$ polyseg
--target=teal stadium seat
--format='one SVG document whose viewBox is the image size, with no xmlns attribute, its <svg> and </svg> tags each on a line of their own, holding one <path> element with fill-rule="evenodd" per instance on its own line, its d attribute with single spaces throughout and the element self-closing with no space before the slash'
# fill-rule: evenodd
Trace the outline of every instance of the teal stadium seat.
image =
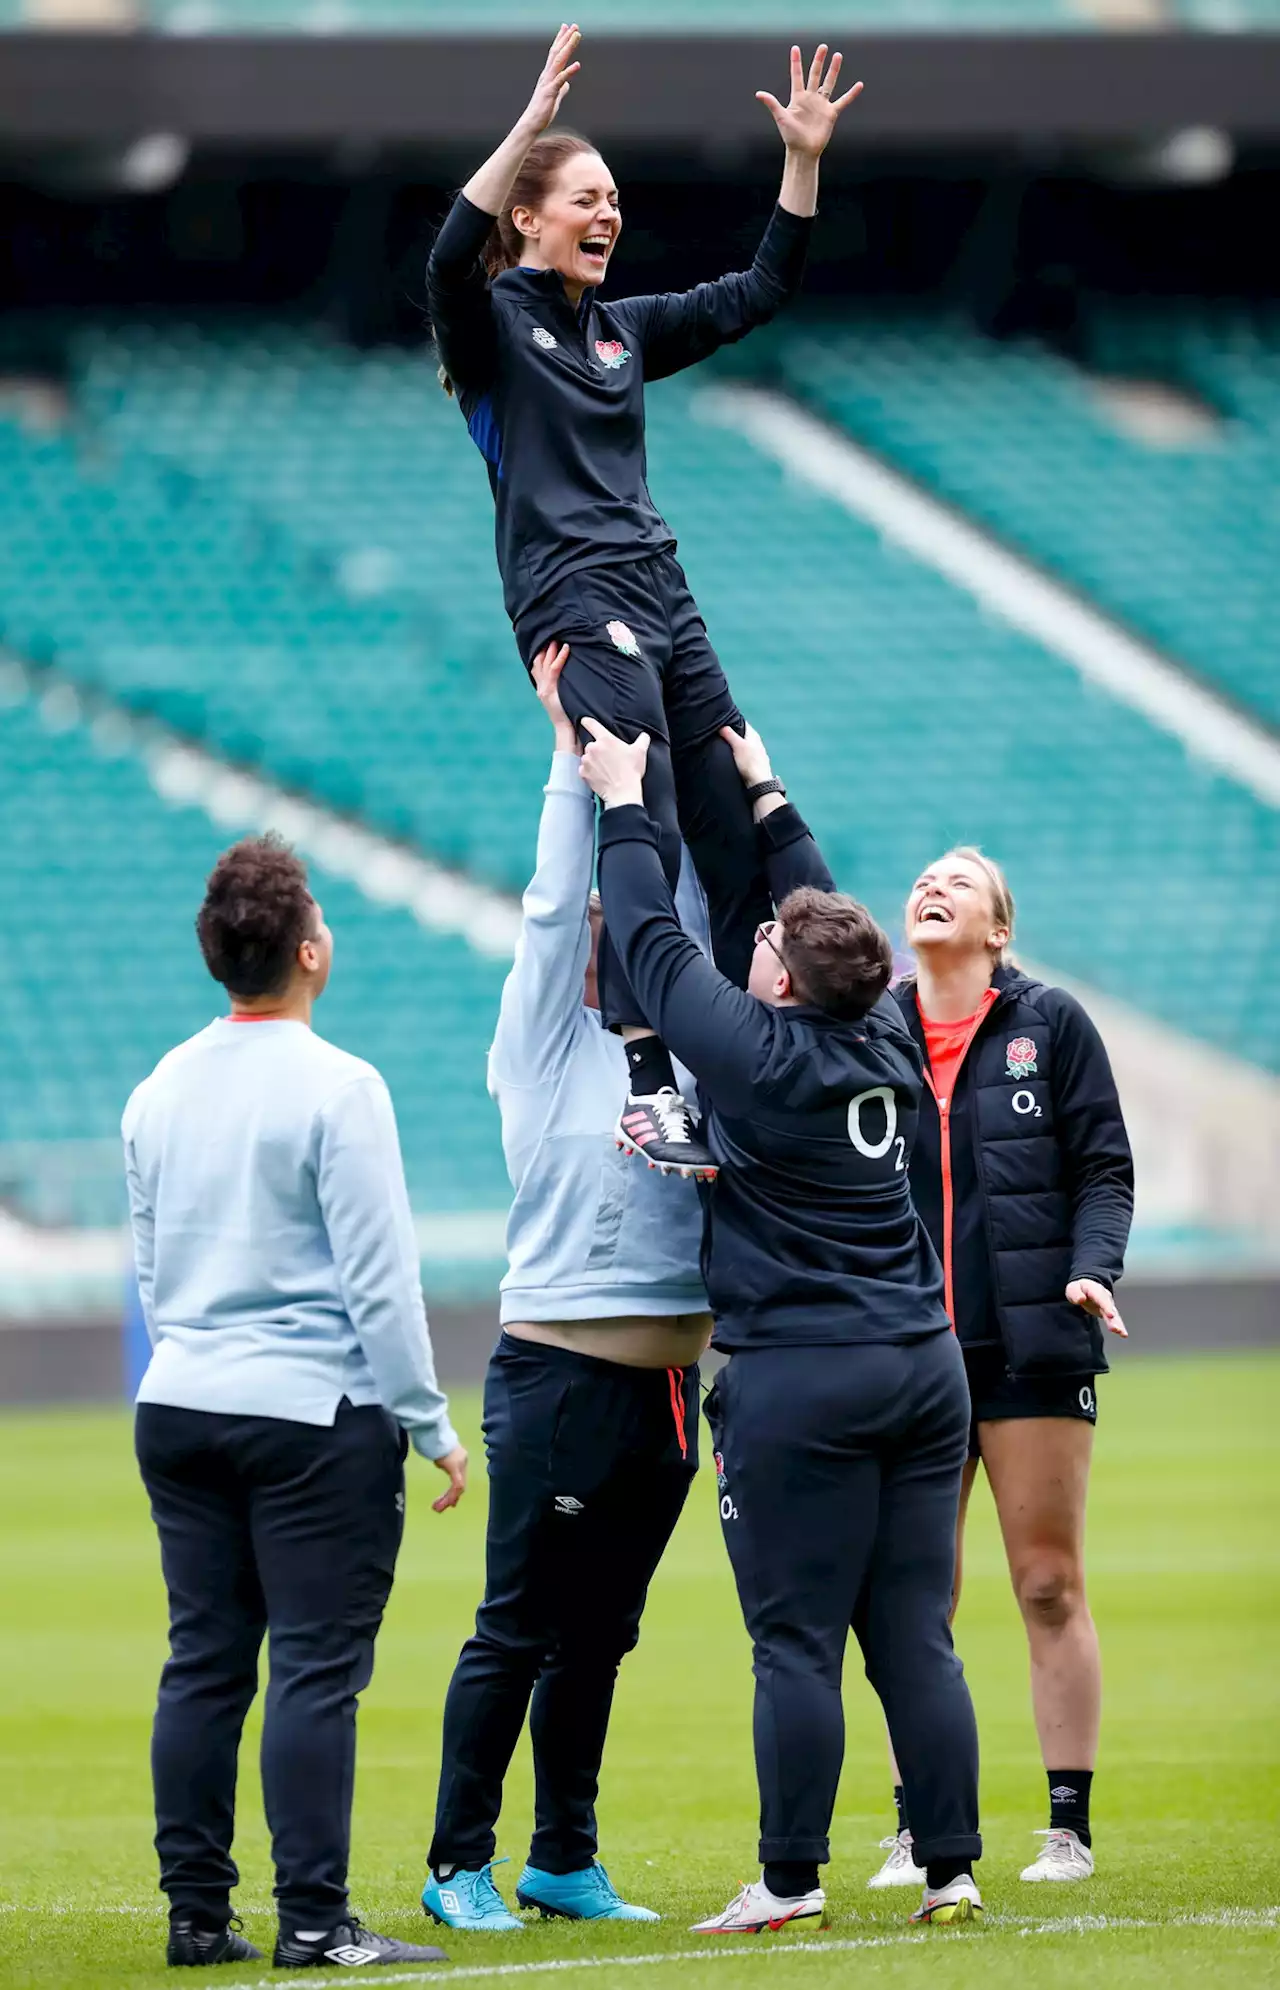
<svg viewBox="0 0 1280 1990">
<path fill-rule="evenodd" d="M 214 744 L 239 750 L 323 797 L 345 792 L 375 821 L 400 825 L 427 849 L 518 891 L 527 878 L 548 739 L 514 654 L 493 564 L 491 505 L 483 465 L 421 355 L 359 357 L 296 327 L 118 329 L 98 323 L 75 333 L 82 450 L 0 429 L 0 624 L 55 643 L 60 663 L 123 697 L 197 719 Z M 897 553 L 831 501 L 797 486 L 741 438 L 699 420 L 697 377 L 670 382 L 650 394 L 650 472 L 741 704 L 765 731 L 844 881 L 893 925 L 915 869 L 950 840 L 976 840 L 1011 864 L 1027 953 L 1258 1062 L 1280 1067 L 1280 928 L 1258 892 L 1280 859 L 1280 814 L 1189 760 L 1177 742 L 1082 682 L 1069 666 L 981 614 L 971 598 Z"/>
<path fill-rule="evenodd" d="M 835 0 L 834 6 L 810 8 L 807 17 L 781 0 L 584 0 L 575 16 L 589 33 L 739 33 L 791 35 L 808 27 L 825 37 L 872 27 L 905 30 L 943 26 L 988 31 L 1098 25 L 1074 0 Z M 543 33 L 547 26 L 546 8 L 536 0 L 469 0 L 463 9 L 456 0 L 150 0 L 147 17 L 162 25 L 245 32 L 292 27 L 416 33 Z"/>
<path fill-rule="evenodd" d="M 1092 340 L 1098 369 L 1119 376 L 1152 376 L 1195 392 L 1223 417 L 1216 436 L 1181 447 L 1154 449 L 1121 431 L 1100 402 L 1086 374 L 1033 341 L 997 345 L 958 322 L 811 320 L 774 329 L 773 344 L 785 383 L 813 406 L 1108 609 L 1122 622 L 1274 725 L 1280 724 L 1280 565 L 1277 555 L 1277 462 L 1280 458 L 1280 314 L 1175 307 L 1157 312 L 1108 310 L 1096 315 Z"/>
<path fill-rule="evenodd" d="M 192 927 L 205 876 L 228 837 L 196 809 L 174 809 L 157 797 L 135 752 L 51 710 L 52 731 L 34 702 L 0 685 L 0 933 L 0 1197 L 40 1222 L 108 1223 L 124 1214 L 118 1123 L 127 1094 L 167 1049 L 226 1008 L 198 955 Z M 379 1066 L 393 1091 L 414 1207 L 421 1213 L 504 1208 L 507 1194 L 496 1116 L 485 1092 L 485 1057 L 505 968 L 455 938 L 428 933 L 406 912 L 377 908 L 352 885 L 313 869 L 313 883 L 336 936 L 335 971 L 316 1020 L 324 1035 Z"/>
<path fill-rule="evenodd" d="M 403 363 L 385 393 L 376 362 L 365 380 L 354 358 L 326 365 L 305 339 L 280 354 L 254 344 L 206 348 L 200 367 L 168 367 L 164 353 L 133 355 L 141 368 L 115 425 L 108 419 L 93 443 L 75 432 L 39 440 L 0 422 L 0 500 L 7 528 L 0 543 L 0 637 L 22 656 L 50 662 L 238 760 L 265 762 L 276 777 L 480 876 L 509 885 L 520 879 L 532 840 L 544 762 L 544 724 L 515 653 L 493 579 L 491 504 L 482 464 L 424 362 Z M 435 777 L 457 759 L 471 769 L 465 798 L 439 786 Z M 92 371 L 85 405 L 92 418 L 103 414 L 101 383 Z M 390 585 L 369 591 L 390 557 L 396 563 Z"/>
</svg>

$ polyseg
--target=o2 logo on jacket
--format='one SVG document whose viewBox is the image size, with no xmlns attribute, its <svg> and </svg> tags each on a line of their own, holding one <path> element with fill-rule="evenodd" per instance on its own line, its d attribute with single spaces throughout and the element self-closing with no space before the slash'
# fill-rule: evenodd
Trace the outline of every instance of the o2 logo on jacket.
<svg viewBox="0 0 1280 1990">
<path fill-rule="evenodd" d="M 905 1137 L 897 1133 L 897 1112 L 895 1096 L 891 1087 L 879 1086 L 860 1093 L 849 1102 L 847 1117 L 848 1134 L 853 1147 L 867 1159 L 878 1160 L 887 1155 L 891 1147 L 897 1149 L 893 1166 L 895 1172 L 905 1172 Z M 885 1131 L 878 1141 L 868 1140 L 862 1128 L 861 1117 L 863 1105 L 878 1101 L 884 1109 Z"/>
<path fill-rule="evenodd" d="M 1006 1049 L 1006 1075 L 1016 1081 L 1037 1073 L 1036 1048 L 1034 1041 L 1026 1037 L 1018 1037 L 1009 1042 Z"/>
<path fill-rule="evenodd" d="M 608 370 L 619 370 L 632 356 L 619 340 L 596 340 L 595 351 L 600 364 Z"/>
</svg>

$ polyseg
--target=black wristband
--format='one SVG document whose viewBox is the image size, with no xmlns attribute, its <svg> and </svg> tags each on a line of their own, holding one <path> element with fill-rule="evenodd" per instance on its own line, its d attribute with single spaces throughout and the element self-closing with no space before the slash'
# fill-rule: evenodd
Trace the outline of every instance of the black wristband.
<svg viewBox="0 0 1280 1990">
<path fill-rule="evenodd" d="M 778 777 L 772 777 L 747 788 L 746 797 L 751 805 L 768 794 L 777 793 L 785 797 L 787 792 L 784 784 Z"/>
</svg>

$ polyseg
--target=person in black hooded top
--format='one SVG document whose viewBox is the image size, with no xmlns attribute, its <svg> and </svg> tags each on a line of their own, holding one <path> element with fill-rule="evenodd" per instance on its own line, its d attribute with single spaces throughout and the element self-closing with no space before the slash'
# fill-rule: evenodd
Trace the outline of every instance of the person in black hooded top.
<svg viewBox="0 0 1280 1990">
<path fill-rule="evenodd" d="M 755 1654 L 754 1736 L 761 1805 L 760 1876 L 694 1930 L 718 1938 L 822 1917 L 827 1904 L 818 1869 L 830 1856 L 829 1830 L 845 1746 L 840 1677 L 851 1628 L 899 1752 L 927 1882 L 914 1921 L 958 1924 L 980 1920 L 977 1739 L 972 1706 L 949 1628 L 958 1506 L 971 1416 L 962 1355 L 944 1308 L 942 1268 L 909 1192 L 924 1092 L 922 1056 L 889 989 L 893 948 L 866 908 L 841 894 L 752 729 L 725 734 L 758 825 L 758 865 L 779 916 L 759 924 L 745 992 L 719 973 L 680 929 L 641 787 L 648 738 L 624 743 L 590 718 L 581 772 L 605 805 L 599 833 L 601 897 L 631 979 L 676 1053 L 696 1079 L 719 1176 L 704 1192 L 703 1272 L 715 1323 L 713 1345 L 728 1356 L 705 1406 L 713 1437 L 723 1532 Z"/>
<path fill-rule="evenodd" d="M 741 938 L 772 911 L 760 883 L 751 810 L 720 730 L 745 728 L 674 551 L 675 537 L 648 495 L 643 388 L 701 360 L 771 318 L 799 288 L 817 197 L 818 165 L 840 114 L 863 86 L 834 95 L 843 57 L 820 46 L 806 75 L 798 46 L 791 49 L 789 102 L 759 91 L 787 147 L 780 195 L 751 268 L 686 292 L 602 302 L 598 294 L 621 228 L 617 188 L 596 148 L 576 134 L 548 132 L 579 65 L 577 26 L 563 25 L 556 36 L 528 106 L 507 137 L 459 194 L 435 241 L 427 272 L 429 308 L 444 381 L 487 463 L 496 509 L 496 545 L 505 598 L 525 667 L 549 642 L 571 646 L 559 692 L 571 721 L 593 716 L 624 739 L 651 736 L 644 801 L 659 830 L 663 869 L 676 883 L 682 830 L 706 893 L 716 958 L 729 978 L 745 986 L 752 950 Z M 666 1049 L 643 1013 L 606 933 L 599 968 L 602 1020 L 627 1041 L 630 1093 L 616 1126 L 619 1144 L 664 1170 L 713 1178 L 716 1163 L 694 1133 Z"/>
</svg>

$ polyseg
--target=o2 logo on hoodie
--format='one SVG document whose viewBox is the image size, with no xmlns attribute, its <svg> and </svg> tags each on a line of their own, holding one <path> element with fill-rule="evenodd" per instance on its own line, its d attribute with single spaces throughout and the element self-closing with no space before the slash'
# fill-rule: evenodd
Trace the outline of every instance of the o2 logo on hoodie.
<svg viewBox="0 0 1280 1990">
<path fill-rule="evenodd" d="M 619 370 L 632 356 L 619 340 L 596 340 L 595 351 L 600 364 L 608 370 Z"/>
</svg>

